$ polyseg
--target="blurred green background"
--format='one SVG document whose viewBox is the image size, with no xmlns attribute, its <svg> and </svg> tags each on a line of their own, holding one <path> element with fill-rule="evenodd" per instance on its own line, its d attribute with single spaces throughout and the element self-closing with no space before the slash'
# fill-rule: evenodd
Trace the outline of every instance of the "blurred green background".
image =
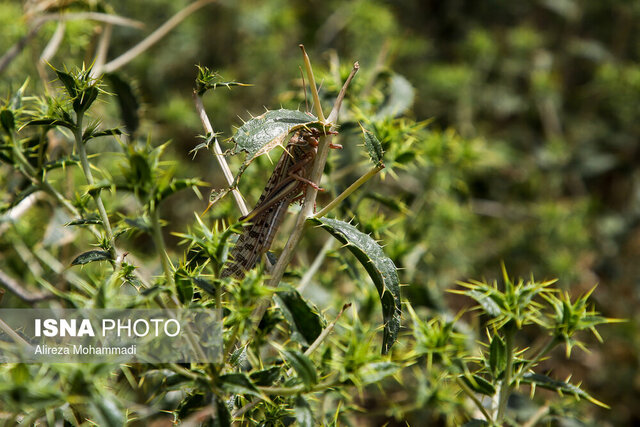
<svg viewBox="0 0 640 427">
<path fill-rule="evenodd" d="M 584 406 L 594 424 L 633 425 L 640 423 L 640 317 L 637 313 L 640 282 L 640 2 L 618 0 L 444 1 L 240 1 L 212 3 L 188 18 L 158 44 L 124 67 L 122 74 L 133 81 L 142 102 L 141 134 L 151 134 L 156 141 L 172 140 L 171 150 L 181 173 L 222 185 L 218 169 L 209 155 L 199 153 L 193 162 L 188 152 L 199 143 L 197 136 L 204 133 L 193 107 L 192 94 L 196 63 L 214 69 L 227 79 L 254 84 L 251 88 L 222 89 L 204 99 L 215 128 L 228 138 L 243 119 L 281 105 L 304 108 L 299 79 L 300 52 L 297 46 L 303 42 L 320 74 L 360 61 L 362 77 L 379 68 L 388 68 L 405 77 L 416 90 L 408 117 L 417 121 L 433 119 L 418 141 L 406 141 L 420 148 L 396 170 L 388 170 L 383 183 L 371 195 L 381 200 L 394 198 L 406 206 L 401 216 L 373 210 L 372 217 L 394 218 L 380 234 L 400 271 L 404 294 L 414 307 L 425 306 L 455 312 L 465 302 L 448 296 L 442 291 L 467 278 L 498 278 L 501 259 L 513 275 L 560 278 L 560 285 L 575 296 L 599 284 L 593 296 L 598 310 L 608 317 L 624 318 L 630 321 L 600 328 L 605 344 L 593 344 L 591 353 L 577 351 L 566 364 L 560 351 L 550 368 L 558 379 L 568 375 L 613 409 Z M 190 2 L 169 0 L 126 1 L 114 0 L 105 4 L 96 1 L 76 2 L 79 9 L 107 10 L 145 23 L 144 30 L 115 27 L 108 57 L 115 58 Z M 0 76 L 0 94 L 19 88 L 26 76 L 38 76 L 35 63 L 56 28 L 49 22 Z M 65 38 L 51 64 L 79 65 L 98 36 L 89 21 L 68 22 Z M 28 31 L 24 10 L 46 2 L 4 1 L 0 3 L 0 53 L 5 52 Z M 203 202 L 186 193 L 163 214 L 174 224 L 203 208 Z"/>
</svg>

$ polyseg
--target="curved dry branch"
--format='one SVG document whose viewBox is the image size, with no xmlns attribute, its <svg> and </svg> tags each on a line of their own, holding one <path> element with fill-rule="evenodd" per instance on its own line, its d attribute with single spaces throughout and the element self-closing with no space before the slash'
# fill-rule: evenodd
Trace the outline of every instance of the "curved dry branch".
<svg viewBox="0 0 640 427">
<path fill-rule="evenodd" d="M 5 272 L 0 271 L 0 284 L 5 287 L 13 293 L 19 298 L 24 301 L 29 303 L 33 303 L 53 298 L 55 296 L 47 293 L 35 292 L 35 293 L 27 290 L 20 285 L 17 281 L 4 273 Z"/>
<path fill-rule="evenodd" d="M 102 72 L 107 73 L 112 72 L 116 70 L 132 60 L 160 40 L 174 28 L 183 20 L 191 14 L 206 5 L 212 3 L 217 0 L 200 0 L 193 3 L 181 10 L 142 41 L 128 51 L 104 65 Z"/>
<path fill-rule="evenodd" d="M 61 21 L 59 22 L 77 20 L 93 20 L 115 25 L 137 28 L 143 28 L 145 24 L 143 22 L 116 15 L 96 12 L 75 12 L 77 13 L 53 14 L 48 14 L 40 16 L 33 21 L 39 24 L 50 21 Z"/>
</svg>

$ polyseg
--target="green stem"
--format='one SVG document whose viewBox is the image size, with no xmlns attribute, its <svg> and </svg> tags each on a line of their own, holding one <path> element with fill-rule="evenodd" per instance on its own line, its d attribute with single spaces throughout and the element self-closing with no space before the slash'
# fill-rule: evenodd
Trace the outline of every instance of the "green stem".
<svg viewBox="0 0 640 427">
<path fill-rule="evenodd" d="M 52 196 L 60 203 L 71 213 L 79 218 L 80 214 L 76 208 L 59 192 L 48 182 L 41 177 L 38 177 L 38 172 L 28 161 L 20 149 L 16 145 L 16 138 L 11 134 L 12 149 L 15 157 L 19 163 L 21 172 L 35 185 L 39 187 L 44 191 Z M 90 230 L 96 238 L 100 238 L 99 232 L 93 227 L 89 227 Z"/>
<path fill-rule="evenodd" d="M 81 165 L 87 182 L 90 186 L 94 186 L 94 181 L 84 142 L 82 137 L 83 131 L 82 125 L 84 113 L 80 112 L 77 115 L 76 127 L 74 133 L 79 156 L 81 161 Z M 117 256 L 115 248 L 115 242 L 110 223 L 105 207 L 100 195 L 100 191 L 98 189 L 92 196 L 98 209 L 109 244 L 109 251 L 113 260 L 116 260 Z"/>
<path fill-rule="evenodd" d="M 28 176 L 35 178 L 37 172 L 29 162 L 24 155 L 20 149 L 16 146 L 17 143 L 12 136 L 12 147 L 14 155 L 18 160 L 20 164 L 24 170 L 24 173 Z"/>
<path fill-rule="evenodd" d="M 162 233 L 160 223 L 159 213 L 157 207 L 151 209 L 152 234 L 154 242 L 159 253 L 164 274 L 167 282 L 172 290 L 175 291 L 175 281 L 171 269 L 171 265 Z"/>
<path fill-rule="evenodd" d="M 198 381 L 204 379 L 205 379 L 205 377 L 197 374 L 190 370 L 183 367 L 176 363 L 170 363 L 169 366 L 171 370 L 194 381 Z"/>
<path fill-rule="evenodd" d="M 506 365 L 504 377 L 500 386 L 497 412 L 495 421 L 498 425 L 502 425 L 505 414 L 509 396 L 512 390 L 512 376 L 514 353 L 514 325 L 508 324 L 505 329 L 506 357 Z"/>
<path fill-rule="evenodd" d="M 320 383 L 310 388 L 303 384 L 291 387 L 257 387 L 263 394 L 273 395 L 288 396 L 305 393 L 311 393 L 325 390 L 339 385 L 339 382 L 335 380 L 331 380 Z"/>
<path fill-rule="evenodd" d="M 236 343 L 239 331 L 239 326 L 234 324 L 233 328 L 232 333 L 226 346 L 225 345 L 224 355 L 225 357 L 229 355 L 233 349 Z"/>
<path fill-rule="evenodd" d="M 352 184 L 337 197 L 327 205 L 320 211 L 313 215 L 313 218 L 321 218 L 334 208 L 366 182 L 374 176 L 381 170 L 385 167 L 381 164 L 376 166 L 371 169 Z"/>
<path fill-rule="evenodd" d="M 484 416 L 487 422 L 491 423 L 492 419 L 491 416 L 484 407 L 480 400 L 476 397 L 475 393 L 459 378 L 456 378 L 456 382 L 463 391 L 474 403 Z"/>
<path fill-rule="evenodd" d="M 553 348 L 561 341 L 554 337 L 549 340 L 544 347 L 542 347 L 534 357 L 514 376 L 513 381 L 517 381 L 535 365 L 553 349 Z"/>
</svg>

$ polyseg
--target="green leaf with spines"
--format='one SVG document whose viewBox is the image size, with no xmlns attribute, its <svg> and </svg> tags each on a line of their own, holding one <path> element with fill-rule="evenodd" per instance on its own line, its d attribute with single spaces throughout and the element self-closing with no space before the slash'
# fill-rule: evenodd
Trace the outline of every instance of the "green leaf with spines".
<svg viewBox="0 0 640 427">
<path fill-rule="evenodd" d="M 308 346 L 312 344 L 322 331 L 324 324 L 323 320 L 318 311 L 295 290 L 278 292 L 273 296 L 276 300 L 292 330 L 292 339 L 298 342 L 304 346 Z"/>
<path fill-rule="evenodd" d="M 76 113 L 86 112 L 93 103 L 97 98 L 99 92 L 98 88 L 94 86 L 90 86 L 80 92 L 73 102 L 73 108 Z"/>
<path fill-rule="evenodd" d="M 20 88 L 16 91 L 8 102 L 7 107 L 15 112 L 19 111 L 22 107 L 22 103 L 25 91 L 29 82 L 29 78 L 27 78 Z"/>
<path fill-rule="evenodd" d="M 261 397 L 261 394 L 246 374 L 242 373 L 231 373 L 229 374 L 221 375 L 219 379 L 222 389 L 228 393 L 244 395 L 251 395 Z"/>
<path fill-rule="evenodd" d="M 316 384 L 318 380 L 317 372 L 315 366 L 307 356 L 296 350 L 283 350 L 283 354 L 287 362 L 295 371 L 306 387 L 310 387 Z"/>
<path fill-rule="evenodd" d="M 191 188 L 199 186 L 206 186 L 207 184 L 199 179 L 191 178 L 185 179 L 174 179 L 169 182 L 169 184 L 158 190 L 155 195 L 155 201 L 160 202 L 164 200 L 175 193 L 184 189 Z"/>
<path fill-rule="evenodd" d="M 25 126 L 41 125 L 53 127 L 60 126 L 70 129 L 71 131 L 75 131 L 75 124 L 71 121 L 58 118 L 44 117 L 45 118 L 36 119 L 29 121 Z"/>
<path fill-rule="evenodd" d="M 206 292 L 210 295 L 215 296 L 216 294 L 216 285 L 204 279 L 196 277 L 192 277 L 191 279 L 194 285 L 195 285 Z"/>
<path fill-rule="evenodd" d="M 461 376 L 462 381 L 474 391 L 481 394 L 489 396 L 495 395 L 496 391 L 495 386 L 490 382 L 478 375 L 473 374 L 468 376 Z"/>
<path fill-rule="evenodd" d="M 81 218 L 73 220 L 65 224 L 65 226 L 78 226 L 97 225 L 101 225 L 102 221 L 99 217 L 95 216 L 96 217 L 86 218 Z"/>
<path fill-rule="evenodd" d="M 319 225 L 329 232 L 352 252 L 368 273 L 375 285 L 381 301 L 384 324 L 382 354 L 388 353 L 397 338 L 401 322 L 401 305 L 399 280 L 396 267 L 391 259 L 385 255 L 381 247 L 374 239 L 358 230 L 351 224 L 331 218 L 321 218 L 317 219 L 310 219 L 311 222 Z"/>
<path fill-rule="evenodd" d="M 193 297 L 193 288 L 192 279 L 188 272 L 182 267 L 176 270 L 174 274 L 174 279 L 178 296 L 179 301 L 183 304 L 188 305 L 191 301 Z"/>
<path fill-rule="evenodd" d="M 555 391 L 561 394 L 570 394 L 578 398 L 582 398 L 594 404 L 604 408 L 610 408 L 605 403 L 601 402 L 594 398 L 578 386 L 562 381 L 555 380 L 545 375 L 530 372 L 524 374 L 521 379 L 522 383 L 528 384 L 546 389 Z M 534 388 L 531 393 L 535 392 Z"/>
<path fill-rule="evenodd" d="M 108 252 L 100 250 L 92 250 L 83 253 L 77 256 L 71 263 L 72 266 L 77 265 L 83 265 L 92 262 L 110 260 L 112 259 L 110 254 Z"/>
<path fill-rule="evenodd" d="M 372 162 L 377 165 L 381 165 L 384 153 L 382 146 L 379 140 L 376 136 L 374 132 L 366 128 L 360 124 L 360 127 L 363 133 L 364 143 L 366 149 Z"/>
<path fill-rule="evenodd" d="M 114 128 L 101 130 L 93 129 L 86 127 L 82 138 L 85 143 L 92 139 L 104 136 L 122 135 L 123 131 L 118 128 Z"/>
<path fill-rule="evenodd" d="M 76 81 L 72 75 L 68 73 L 54 68 L 55 73 L 60 81 L 64 86 L 67 93 L 71 99 L 75 99 L 78 93 L 78 89 Z"/>
<path fill-rule="evenodd" d="M 279 366 L 274 366 L 269 368 L 253 372 L 250 374 L 250 378 L 256 386 L 270 386 L 280 379 L 282 375 L 282 368 Z"/>
<path fill-rule="evenodd" d="M 507 361 L 507 351 L 505 343 L 500 336 L 496 334 L 492 338 L 489 349 L 489 366 L 491 370 L 492 374 L 495 379 L 499 378 L 506 367 Z"/>
<path fill-rule="evenodd" d="M 151 186 L 153 177 L 152 166 L 149 159 L 144 152 L 140 152 L 130 149 L 127 155 L 127 164 L 123 172 L 129 182 L 141 188 L 147 188 Z"/>
<path fill-rule="evenodd" d="M 487 315 L 494 317 L 498 317 L 501 313 L 500 306 L 492 299 L 491 295 L 474 290 L 467 291 L 467 295 L 474 299 L 480 305 Z"/>
<path fill-rule="evenodd" d="M 209 67 L 197 65 L 198 71 L 198 75 L 196 79 L 196 91 L 199 96 L 201 96 L 209 90 L 215 90 L 217 87 L 222 86 L 229 89 L 234 86 L 238 86 L 245 87 L 252 86 L 251 84 L 247 84 L 234 81 L 226 81 L 216 72 L 209 69 Z"/>
<path fill-rule="evenodd" d="M 60 158 L 56 160 L 44 163 L 42 167 L 44 171 L 49 171 L 61 168 L 63 169 L 69 166 L 80 166 L 80 158 L 75 155 L 71 155 L 73 156 L 68 156 Z"/>
<path fill-rule="evenodd" d="M 242 151 L 246 152 L 247 156 L 244 162 L 245 167 L 260 155 L 267 153 L 276 147 L 286 145 L 286 137 L 295 130 L 307 127 L 307 128 L 326 129 L 318 120 L 315 116 L 297 110 L 280 109 L 276 110 L 270 110 L 259 116 L 251 119 L 238 128 L 233 136 L 235 146 L 231 153 L 236 154 Z"/>
<path fill-rule="evenodd" d="M 0 112 L 0 122 L 3 128 L 7 134 L 11 134 L 15 129 L 15 119 L 14 114 L 11 110 L 7 109 L 2 109 Z"/>
</svg>

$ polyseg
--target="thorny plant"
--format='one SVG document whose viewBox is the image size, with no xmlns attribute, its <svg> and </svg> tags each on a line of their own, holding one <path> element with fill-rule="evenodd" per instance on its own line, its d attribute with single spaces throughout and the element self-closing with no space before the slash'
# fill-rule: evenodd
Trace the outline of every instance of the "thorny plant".
<svg viewBox="0 0 640 427">
<path fill-rule="evenodd" d="M 598 325 L 611 322 L 588 307 L 588 294 L 573 301 L 567 294 L 558 294 L 551 281 L 512 281 L 504 271 L 504 284 L 481 282 L 460 283 L 465 289 L 453 291 L 474 299 L 485 322 L 487 340 L 477 341 L 477 334 L 459 317 L 405 306 L 410 318 L 400 336 L 400 287 L 395 265 L 375 239 L 348 222 L 326 216 L 330 212 L 357 213 L 357 206 L 345 207 L 356 190 L 383 170 L 383 153 L 391 178 L 421 154 L 413 144 L 426 138 L 425 124 L 397 117 L 408 106 L 386 102 L 394 97 L 373 90 L 383 74 L 377 69 L 363 85 L 354 81 L 344 120 L 338 128 L 338 112 L 358 65 L 326 75 L 327 92 L 337 99 L 326 119 L 321 99 L 307 54 L 303 56 L 316 116 L 293 110 L 271 110 L 244 123 L 234 134 L 235 152 L 246 151 L 246 160 L 234 178 L 202 103 L 203 95 L 219 86 L 244 86 L 227 80 L 200 66 L 193 99 L 206 133 L 202 148 L 209 148 L 218 162 L 240 213 L 226 217 L 254 220 L 239 189 L 252 175 L 248 164 L 302 132 L 316 131 L 318 148 L 305 175 L 303 198 L 293 226 L 283 226 L 289 237 L 275 263 L 268 252 L 259 267 L 237 275 L 221 273 L 232 261 L 233 234 L 246 232 L 246 223 L 225 223 L 196 214 L 192 225 L 171 225 L 186 247 L 179 262 L 165 244 L 161 206 L 177 191 L 206 185 L 197 178 L 175 178 L 175 168 L 163 159 L 168 144 L 156 146 L 137 135 L 139 122 L 134 93 L 125 80 L 114 74 L 106 78 L 119 103 L 125 128 L 102 128 L 101 121 L 90 119 L 98 101 L 111 102 L 101 76 L 136 56 L 128 53 L 108 63 L 104 57 L 107 31 L 93 66 L 70 71 L 52 68 L 62 89 L 43 96 L 29 95 L 27 83 L 6 99 L 0 112 L 2 171 L 17 181 L 3 197 L 1 231 L 15 256 L 3 255 L 0 282 L 27 307 L 49 300 L 68 307 L 182 307 L 223 309 L 224 351 L 221 363 L 178 365 L 45 365 L 7 364 L 0 368 L 0 416 L 6 423 L 133 425 L 164 417 L 188 425 L 223 425 L 238 424 L 288 425 L 295 421 L 304 426 L 349 424 L 365 409 L 378 420 L 401 419 L 412 413 L 452 425 L 532 425 L 553 417 L 572 416 L 573 400 L 564 398 L 541 403 L 531 416 L 510 403 L 526 384 L 533 402 L 537 387 L 603 405 L 577 386 L 541 373 L 540 365 L 556 346 L 565 344 L 567 358 L 573 347 L 586 348 L 577 334 Z M 346 150 L 356 139 L 362 140 L 373 165 L 336 195 L 335 181 L 321 182 L 336 128 Z M 344 274 L 359 288 L 346 298 L 356 303 L 348 318 L 342 315 L 352 303 L 318 309 L 301 295 L 329 254 L 332 258 L 329 282 Z M 314 232 L 314 224 L 332 235 L 309 264 L 293 263 L 300 240 Z M 30 235 L 29 220 L 51 217 L 49 229 L 72 229 L 72 243 L 63 237 Z M 530 349 L 520 346 L 522 332 L 533 325 L 549 332 L 549 341 Z M 379 413 L 370 408 L 377 388 L 403 392 Z M 144 260 L 132 241 L 137 235 L 151 236 L 157 255 Z M 334 197 L 315 212 L 318 184 Z M 333 237 L 349 250 L 362 267 L 332 249 Z M 292 197 L 276 198 L 282 194 L 266 193 L 277 200 L 257 214 L 281 204 L 286 212 Z M 83 250 L 66 265 L 58 262 L 70 248 Z M 385 225 L 370 221 L 364 227 L 379 238 Z M 109 137 L 114 154 L 91 147 Z M 29 282 L 23 284 L 8 273 L 25 268 Z M 71 142 L 68 152 L 49 150 L 51 143 Z M 372 315 L 371 300 L 378 299 L 383 315 Z M 207 2 L 199 1 L 189 7 L 189 14 Z M 382 327 L 382 346 L 373 319 Z"/>
</svg>

